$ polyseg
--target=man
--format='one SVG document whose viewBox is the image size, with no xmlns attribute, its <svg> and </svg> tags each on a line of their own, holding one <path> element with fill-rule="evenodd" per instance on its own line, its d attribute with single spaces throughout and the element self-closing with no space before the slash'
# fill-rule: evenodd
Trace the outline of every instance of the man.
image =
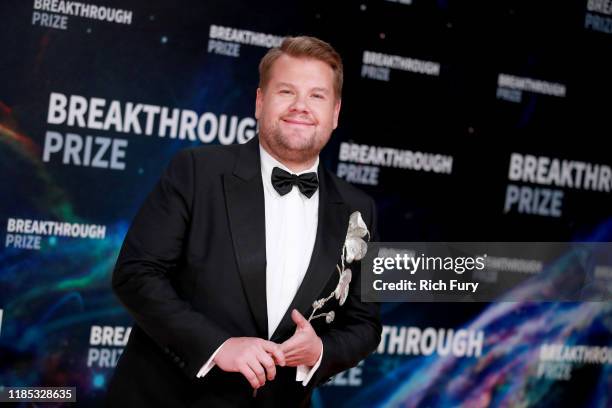
<svg viewBox="0 0 612 408">
<path fill-rule="evenodd" d="M 381 328 L 376 304 L 360 302 L 360 268 L 354 267 L 348 300 L 341 306 L 332 298 L 321 311 L 334 310 L 335 320 L 329 324 L 323 319 L 308 321 L 314 300 L 329 296 L 339 282 L 336 266 L 340 259 L 351 212 L 359 211 L 372 233 L 375 227 L 375 203 L 363 193 L 323 169 L 317 157 L 337 125 L 341 102 L 342 64 L 339 56 L 329 44 L 312 37 L 289 37 L 277 48 L 270 50 L 260 63 L 260 82 L 256 98 L 256 116 L 259 122 L 259 136 L 243 145 L 201 147 L 184 150 L 175 157 L 133 221 L 118 258 L 113 277 L 113 289 L 137 322 L 109 387 L 108 403 L 112 406 L 210 407 L 215 406 L 272 406 L 287 407 L 308 405 L 313 388 L 337 373 L 354 366 L 378 346 Z"/>
</svg>

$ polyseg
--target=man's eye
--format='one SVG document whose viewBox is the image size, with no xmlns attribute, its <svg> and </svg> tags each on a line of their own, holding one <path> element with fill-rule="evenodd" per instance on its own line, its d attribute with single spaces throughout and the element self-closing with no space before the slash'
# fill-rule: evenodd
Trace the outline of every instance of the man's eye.
<svg viewBox="0 0 612 408">
<path fill-rule="evenodd" d="M 324 99 L 324 95 L 320 94 L 313 94 L 313 97 L 319 99 Z"/>
<path fill-rule="evenodd" d="M 285 89 L 280 90 L 280 93 L 283 94 L 290 94 L 291 92 L 292 91 Z"/>
</svg>

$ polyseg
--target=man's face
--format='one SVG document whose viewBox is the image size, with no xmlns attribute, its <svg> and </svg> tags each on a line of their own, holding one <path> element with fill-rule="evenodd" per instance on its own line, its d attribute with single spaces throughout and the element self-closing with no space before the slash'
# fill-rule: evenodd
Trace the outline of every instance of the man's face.
<svg viewBox="0 0 612 408">
<path fill-rule="evenodd" d="M 332 68 L 324 62 L 309 58 L 297 58 L 282 54 L 272 65 L 268 82 L 264 89 L 258 88 L 257 92 L 255 117 L 259 120 L 260 143 L 276 158 L 291 163 L 305 163 L 315 158 L 328 141 L 332 132 L 337 126 L 341 100 L 334 93 L 334 74 Z"/>
</svg>

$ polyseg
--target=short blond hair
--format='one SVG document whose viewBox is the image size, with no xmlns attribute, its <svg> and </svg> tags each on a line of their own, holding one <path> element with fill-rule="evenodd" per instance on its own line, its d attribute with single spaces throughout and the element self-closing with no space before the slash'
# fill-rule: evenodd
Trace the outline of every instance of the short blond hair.
<svg viewBox="0 0 612 408">
<path fill-rule="evenodd" d="M 334 91 L 337 99 L 341 98 L 343 79 L 343 66 L 341 58 L 337 51 L 328 43 L 317 38 L 309 36 L 299 36 L 295 37 L 286 37 L 279 47 L 272 48 L 266 53 L 260 62 L 259 67 L 259 72 L 260 78 L 259 83 L 259 87 L 263 89 L 268 82 L 272 65 L 278 58 L 284 54 L 298 58 L 312 58 L 323 62 L 327 64 L 332 68 L 334 75 Z"/>
</svg>

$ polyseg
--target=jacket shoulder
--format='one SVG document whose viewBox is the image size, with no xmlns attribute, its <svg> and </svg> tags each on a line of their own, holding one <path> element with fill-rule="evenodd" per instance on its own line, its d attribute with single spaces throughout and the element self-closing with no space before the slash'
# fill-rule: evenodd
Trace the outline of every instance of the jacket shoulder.
<svg viewBox="0 0 612 408">
<path fill-rule="evenodd" d="M 239 157 L 239 149 L 241 145 L 202 145 L 181 149 L 172 157 L 168 166 L 169 169 L 181 169 L 192 172 L 198 175 L 227 173 L 232 171 Z"/>
<path fill-rule="evenodd" d="M 221 164 L 226 164 L 230 163 L 233 164 L 238 157 L 241 144 L 233 144 L 231 145 L 204 145 L 187 148 L 183 150 L 179 153 L 191 155 L 195 163 L 198 164 L 201 162 L 209 162 Z"/>
</svg>

